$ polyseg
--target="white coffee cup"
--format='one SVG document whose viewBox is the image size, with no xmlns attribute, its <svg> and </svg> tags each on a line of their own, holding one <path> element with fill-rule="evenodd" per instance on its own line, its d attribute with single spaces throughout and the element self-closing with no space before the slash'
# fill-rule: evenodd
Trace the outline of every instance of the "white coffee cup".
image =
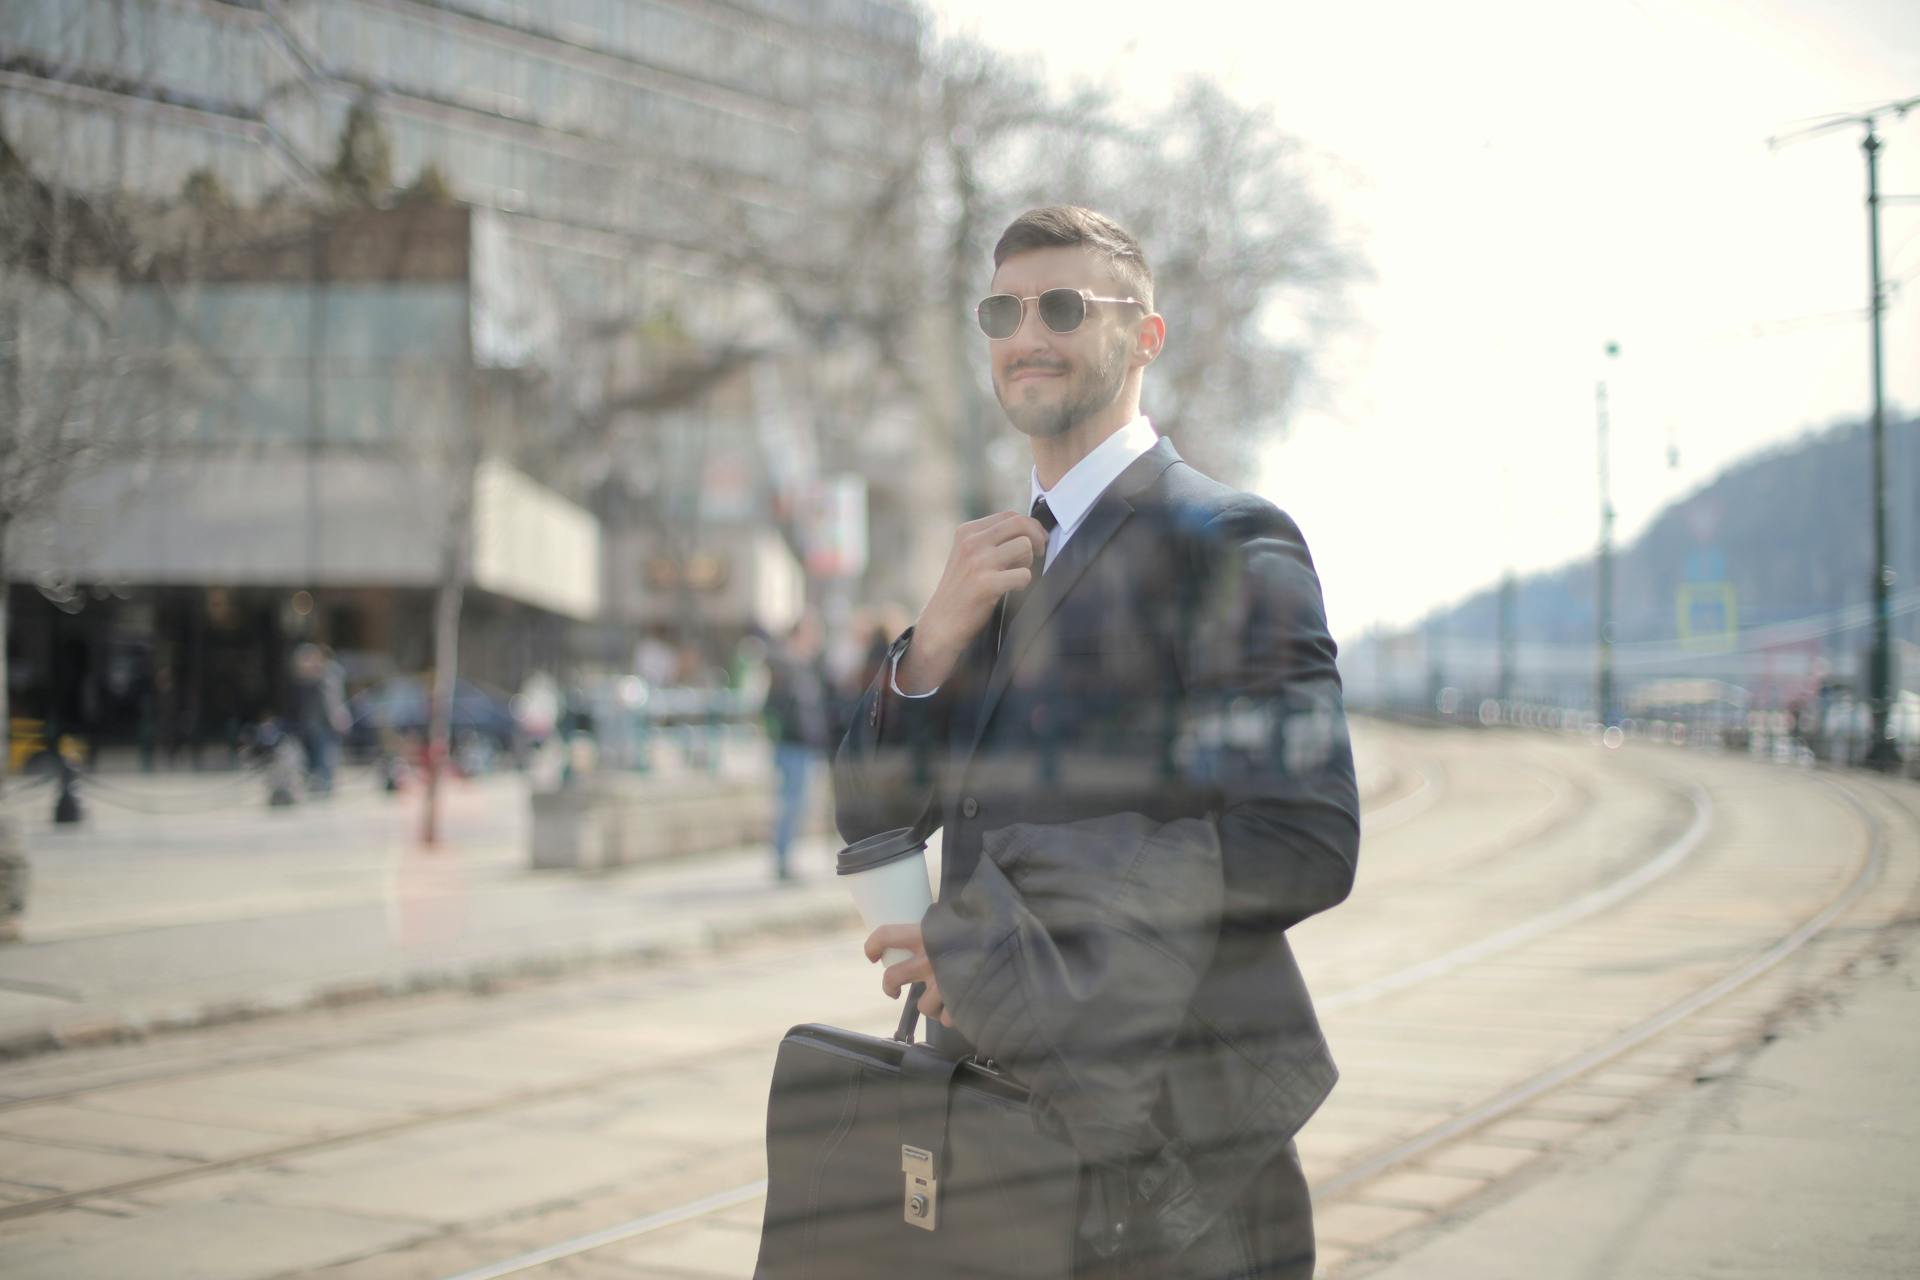
<svg viewBox="0 0 1920 1280">
<path fill-rule="evenodd" d="M 925 840 L 914 836 L 912 828 L 900 828 L 875 835 L 842 849 L 837 860 L 837 875 L 844 877 L 864 921 L 870 930 L 889 924 L 919 924 L 933 902 L 927 868 Z M 882 963 L 889 967 L 908 959 L 912 953 L 904 948 L 888 948 L 883 952 Z"/>
</svg>

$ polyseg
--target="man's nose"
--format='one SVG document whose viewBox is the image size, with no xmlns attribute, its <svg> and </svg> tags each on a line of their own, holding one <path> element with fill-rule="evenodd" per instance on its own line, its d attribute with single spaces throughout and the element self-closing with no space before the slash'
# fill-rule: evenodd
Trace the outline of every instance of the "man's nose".
<svg viewBox="0 0 1920 1280">
<path fill-rule="evenodd" d="M 1020 324 L 1008 343 L 1023 354 L 1051 351 L 1052 347 L 1052 334 L 1040 317 L 1037 303 L 1024 306 Z"/>
<path fill-rule="evenodd" d="M 1037 342 L 1044 346 L 1054 335 L 1042 319 L 1039 298 L 1023 299 L 1021 318 L 1012 340 L 1031 343 Z"/>
</svg>

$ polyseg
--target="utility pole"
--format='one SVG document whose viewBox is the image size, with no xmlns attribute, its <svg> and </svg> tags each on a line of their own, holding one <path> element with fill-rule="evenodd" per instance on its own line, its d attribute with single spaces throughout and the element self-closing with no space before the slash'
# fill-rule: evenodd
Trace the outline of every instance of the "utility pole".
<svg viewBox="0 0 1920 1280">
<path fill-rule="evenodd" d="M 1899 764 L 1898 751 L 1888 732 L 1892 685 L 1889 598 L 1893 574 L 1888 555 L 1887 534 L 1882 322 L 1885 300 L 1880 273 L 1879 232 L 1878 154 L 1881 145 L 1872 116 L 1868 116 L 1862 145 L 1866 160 L 1869 257 L 1872 402 L 1871 409 L 1873 576 L 1872 580 L 1873 628 L 1869 689 L 1872 740 L 1865 760 L 1869 767 L 1892 773 Z"/>
<path fill-rule="evenodd" d="M 1597 559 L 1596 637 L 1597 643 L 1597 717 L 1603 729 L 1613 724 L 1614 691 L 1613 648 L 1614 644 L 1612 534 L 1615 513 L 1611 503 L 1608 438 L 1609 424 L 1606 380 L 1603 376 L 1596 384 L 1597 442 L 1600 509 L 1600 532 Z M 1617 342 L 1608 342 L 1604 351 L 1609 359 L 1618 357 L 1619 349 Z"/>
<path fill-rule="evenodd" d="M 1793 134 L 1768 139 L 1770 150 L 1785 142 L 1856 124 L 1864 126 L 1863 150 L 1866 159 L 1869 268 L 1869 304 L 1871 360 L 1871 422 L 1873 571 L 1872 575 L 1873 635 L 1869 663 L 1868 698 L 1871 715 L 1871 739 L 1865 761 L 1869 767 L 1888 772 L 1896 771 L 1901 763 L 1898 749 L 1889 732 L 1893 680 L 1889 606 L 1893 575 L 1887 543 L 1885 439 L 1883 386 L 1882 315 L 1886 303 L 1879 262 L 1879 207 L 1885 198 L 1879 194 L 1877 156 L 1882 145 L 1877 130 L 1877 119 L 1888 114 L 1899 118 L 1920 104 L 1920 96 L 1881 105 L 1864 113 L 1837 116 Z"/>
</svg>

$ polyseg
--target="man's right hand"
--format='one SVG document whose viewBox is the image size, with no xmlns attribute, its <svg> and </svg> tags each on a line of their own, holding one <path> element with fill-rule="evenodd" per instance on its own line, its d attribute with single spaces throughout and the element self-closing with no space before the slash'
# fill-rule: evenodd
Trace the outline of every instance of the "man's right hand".
<svg viewBox="0 0 1920 1280">
<path fill-rule="evenodd" d="M 902 692 L 923 693 L 943 684 L 967 645 L 991 617 L 996 603 L 1005 593 L 1026 588 L 1035 579 L 1035 566 L 1043 564 L 1048 532 L 1035 518 L 1017 512 L 1003 511 L 960 526 L 938 585 L 916 623 L 913 639 L 901 661 L 898 676 Z"/>
</svg>

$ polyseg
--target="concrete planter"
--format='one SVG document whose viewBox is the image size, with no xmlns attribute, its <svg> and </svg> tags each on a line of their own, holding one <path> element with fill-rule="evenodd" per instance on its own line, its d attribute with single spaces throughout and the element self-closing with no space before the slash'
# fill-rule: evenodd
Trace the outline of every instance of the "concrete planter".
<svg viewBox="0 0 1920 1280">
<path fill-rule="evenodd" d="M 774 814 L 773 786 L 770 779 L 651 778 L 599 773 L 558 791 L 533 793 L 529 863 L 536 869 L 597 870 L 769 842 Z M 812 833 L 827 829 L 824 784 L 818 790 L 803 829 Z"/>
<path fill-rule="evenodd" d="M 534 869 L 592 870 L 605 865 L 606 845 L 604 815 L 594 803 L 589 787 L 579 786 L 551 792 L 535 792 L 532 797 L 532 820 L 530 826 L 530 863 Z"/>
</svg>

